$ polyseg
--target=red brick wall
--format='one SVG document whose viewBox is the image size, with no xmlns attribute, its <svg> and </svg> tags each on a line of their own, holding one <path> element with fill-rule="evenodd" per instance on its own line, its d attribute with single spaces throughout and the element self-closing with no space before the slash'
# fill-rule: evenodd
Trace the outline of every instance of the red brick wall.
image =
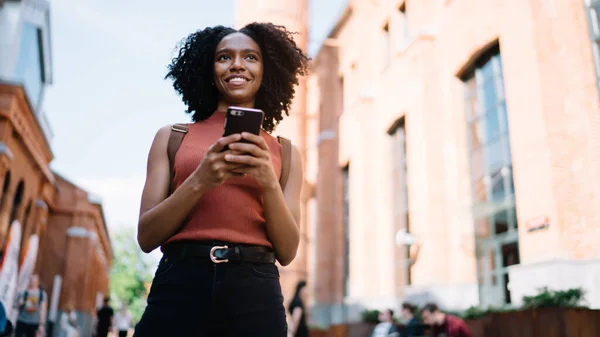
<svg viewBox="0 0 600 337">
<path fill-rule="evenodd" d="M 10 184 L 7 192 L 3 193 L 0 209 L 0 244 L 5 239 L 17 184 L 22 180 L 24 184 L 23 200 L 16 214 L 18 220 L 23 221 L 25 217 L 25 209 L 31 201 L 31 211 L 24 225 L 24 238 L 36 233 L 41 236 L 36 268 L 40 276 L 42 286 L 46 289 L 50 299 L 55 275 L 63 276 L 63 285 L 59 307 L 63 308 L 70 300 L 76 310 L 91 313 L 95 312 L 96 292 L 107 294 L 111 253 L 110 244 L 100 205 L 90 203 L 86 192 L 63 178 L 52 173 L 49 168 L 49 164 L 53 157 L 49 147 L 28 105 L 21 88 L 0 84 L 0 141 L 10 150 L 10 155 L 0 153 L 0 184 L 3 184 L 5 176 L 10 172 Z M 84 237 L 69 236 L 67 232 L 73 226 L 84 228 Z M 100 259 L 99 250 L 106 258 Z"/>
</svg>

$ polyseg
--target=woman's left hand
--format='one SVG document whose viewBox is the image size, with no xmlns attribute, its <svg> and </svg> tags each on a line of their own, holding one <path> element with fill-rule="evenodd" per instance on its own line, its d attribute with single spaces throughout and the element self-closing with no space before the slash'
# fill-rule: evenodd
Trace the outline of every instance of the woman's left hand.
<svg viewBox="0 0 600 337">
<path fill-rule="evenodd" d="M 236 142 L 229 144 L 229 149 L 238 153 L 234 154 L 227 154 L 224 159 L 228 162 L 233 163 L 245 165 L 231 171 L 237 173 L 252 174 L 262 188 L 279 187 L 278 180 L 274 171 L 268 146 L 262 137 L 249 133 L 243 132 L 241 138 L 251 143 Z"/>
</svg>

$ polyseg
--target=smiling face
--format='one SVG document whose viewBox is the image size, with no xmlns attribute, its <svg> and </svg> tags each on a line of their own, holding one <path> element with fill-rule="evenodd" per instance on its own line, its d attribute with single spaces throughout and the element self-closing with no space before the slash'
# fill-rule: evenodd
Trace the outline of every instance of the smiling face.
<svg viewBox="0 0 600 337">
<path fill-rule="evenodd" d="M 214 62 L 214 82 L 219 94 L 218 110 L 224 111 L 231 105 L 253 108 L 256 95 L 261 85 L 263 73 L 263 65 L 261 52 L 259 47 L 256 42 L 246 35 L 242 33 L 234 33 L 227 36 L 217 45 Z"/>
</svg>

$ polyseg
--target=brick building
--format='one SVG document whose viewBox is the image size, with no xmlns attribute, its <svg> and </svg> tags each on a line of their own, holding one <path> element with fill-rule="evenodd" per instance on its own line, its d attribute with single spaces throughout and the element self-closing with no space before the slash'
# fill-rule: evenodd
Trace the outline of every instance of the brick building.
<svg viewBox="0 0 600 337">
<path fill-rule="evenodd" d="M 92 316 L 95 312 L 97 298 L 108 293 L 108 277 L 112 252 L 100 203 L 89 200 L 87 193 L 52 171 L 49 166 L 53 156 L 50 146 L 52 134 L 42 109 L 45 88 L 52 82 L 51 54 L 49 28 L 49 3 L 45 1 L 22 1 L 0 1 L 0 89 L 0 180 L 3 184 L 0 197 L 0 250 L 3 258 L 2 265 L 3 271 L 10 261 L 7 253 L 7 239 L 13 224 L 19 223 L 22 230 L 22 239 L 16 246 L 19 252 L 15 259 L 20 274 L 25 273 L 25 255 L 29 252 L 35 252 L 31 237 L 38 237 L 37 252 L 30 257 L 32 269 L 40 275 L 41 283 L 49 295 L 49 320 L 55 320 L 66 305 L 71 305 L 78 313 L 82 334 L 88 335 Z M 27 282 L 19 280 L 18 288 L 25 287 Z"/>
<path fill-rule="evenodd" d="M 308 279 L 314 286 L 311 320 L 322 325 L 355 319 L 362 308 L 398 307 L 401 300 L 423 301 L 434 300 L 448 309 L 460 309 L 473 305 L 518 304 L 523 296 L 543 286 L 559 289 L 581 286 L 587 290 L 587 300 L 592 307 L 600 307 L 600 292 L 596 281 L 600 275 L 600 229 L 600 106 L 598 84 L 600 76 L 600 0 L 553 1 L 449 0 L 432 1 L 410 0 L 350 0 L 314 60 L 314 68 L 307 85 L 307 169 L 316 171 L 315 192 L 308 204 L 309 222 Z"/>
</svg>

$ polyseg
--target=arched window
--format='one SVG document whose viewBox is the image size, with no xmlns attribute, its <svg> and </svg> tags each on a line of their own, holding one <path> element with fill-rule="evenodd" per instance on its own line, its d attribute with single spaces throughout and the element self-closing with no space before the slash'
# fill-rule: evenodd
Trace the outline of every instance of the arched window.
<svg viewBox="0 0 600 337">
<path fill-rule="evenodd" d="M 11 178 L 11 174 L 8 170 L 5 176 L 4 182 L 3 184 L 2 195 L 0 198 L 0 206 L 4 201 L 5 203 L 5 197 L 9 187 Z"/>
<path fill-rule="evenodd" d="M 508 282 L 508 267 L 514 264 L 519 264 L 518 235 L 509 130 L 508 113 L 504 93 L 503 67 L 500 48 L 497 42 L 482 51 L 467 70 L 463 73 L 461 78 L 464 83 L 468 134 L 472 196 L 473 196 L 473 216 L 476 228 L 477 264 L 480 299 L 481 305 L 500 305 L 512 302 Z"/>
<path fill-rule="evenodd" d="M 14 201 L 12 206 L 10 220 L 9 225 L 9 229 L 10 231 L 10 226 L 12 223 L 16 218 L 17 214 L 20 209 L 23 200 L 24 188 L 24 183 L 22 179 L 17 186 L 16 193 L 15 191 Z"/>
</svg>

